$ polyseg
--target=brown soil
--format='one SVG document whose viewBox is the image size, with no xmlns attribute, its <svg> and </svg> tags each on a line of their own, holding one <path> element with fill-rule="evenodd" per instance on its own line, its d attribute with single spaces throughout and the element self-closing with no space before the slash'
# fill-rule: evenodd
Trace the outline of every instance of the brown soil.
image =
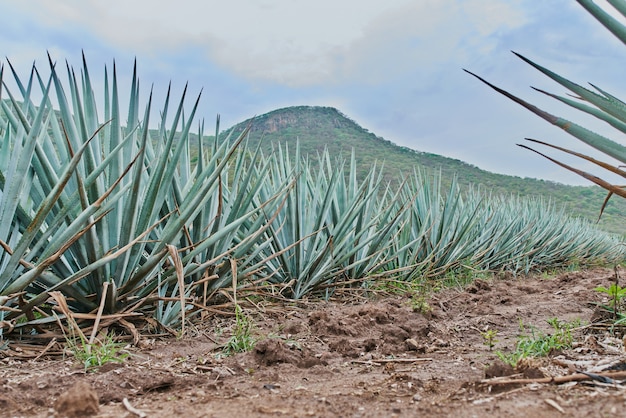
<svg viewBox="0 0 626 418">
<path fill-rule="evenodd" d="M 552 417 L 623 416 L 626 406 L 626 391 L 618 385 L 585 381 L 540 384 L 542 377 L 571 376 L 576 369 L 599 372 L 624 359 L 621 336 L 588 327 L 575 331 L 575 347 L 538 360 L 526 361 L 515 370 L 497 361 L 495 350 L 509 352 L 515 348 L 520 322 L 549 333 L 548 319 L 593 321 L 595 302 L 602 302 L 604 295 L 592 290 L 599 285 L 610 286 L 613 270 L 597 269 L 591 271 L 567 273 L 551 279 L 533 278 L 479 280 L 464 290 L 450 289 L 435 294 L 429 302 L 432 310 L 425 314 L 413 311 L 408 296 L 351 298 L 330 302 L 305 302 L 284 306 L 261 307 L 254 312 L 255 334 L 259 341 L 252 352 L 220 358 L 221 346 L 227 339 L 232 320 L 212 318 L 180 340 L 142 338 L 140 346 L 127 349 L 132 355 L 123 364 L 109 363 L 96 372 L 86 372 L 70 358 L 57 357 L 25 360 L 24 352 L 5 350 L 0 365 L 0 415 L 8 417 L 30 416 L 167 417 L 223 417 L 227 416 L 344 417 L 437 416 L 490 417 Z M 498 330 L 494 351 L 489 350 L 481 333 L 488 329 Z M 501 376 L 513 375 L 504 379 L 525 378 L 525 383 L 500 384 Z"/>
</svg>

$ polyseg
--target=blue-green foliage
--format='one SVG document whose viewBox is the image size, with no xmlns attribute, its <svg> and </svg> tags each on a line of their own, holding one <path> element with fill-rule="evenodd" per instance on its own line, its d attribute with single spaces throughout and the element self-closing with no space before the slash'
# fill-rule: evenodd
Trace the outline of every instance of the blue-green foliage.
<svg viewBox="0 0 626 418">
<path fill-rule="evenodd" d="M 279 146 L 269 156 L 246 145 L 247 130 L 236 138 L 219 136 L 219 118 L 213 144 L 205 150 L 203 122 L 194 122 L 199 96 L 184 116 L 185 91 L 176 106 L 171 107 L 169 92 L 161 111 L 158 130 L 149 130 L 152 98 L 140 112 L 139 80 L 134 74 L 124 117 L 115 70 L 110 78 L 105 71 L 104 112 L 98 110 L 87 65 L 83 65 L 80 81 L 69 67 L 65 85 L 51 62 L 49 79 L 43 80 L 35 70 L 25 84 L 14 74 L 20 98 L 5 89 L 8 100 L 0 100 L 0 288 L 1 304 L 14 310 L 4 316 L 10 322 L 49 300 L 49 292 L 61 291 L 73 311 L 92 312 L 104 301 L 105 313 L 134 312 L 152 316 L 168 326 L 214 302 L 213 296 L 225 288 L 243 288 L 264 284 L 288 297 L 297 298 L 341 285 L 358 286 L 362 281 L 383 278 L 414 280 L 439 277 L 456 268 L 520 272 L 577 263 L 621 260 L 625 251 L 619 240 L 540 201 L 486 196 L 477 192 L 462 192 L 456 184 L 443 191 L 439 175 L 426 175 L 417 171 L 393 188 L 383 180 L 380 168 L 374 165 L 364 177 L 358 177 L 354 153 L 349 161 L 334 159 L 324 150 L 313 165 L 295 149 L 295 157 Z M 189 141 L 199 142 L 199 155 L 191 156 Z M 32 102 L 36 89 L 41 90 L 41 101 Z M 38 319 L 39 324 L 56 320 L 50 316 Z"/>
</svg>

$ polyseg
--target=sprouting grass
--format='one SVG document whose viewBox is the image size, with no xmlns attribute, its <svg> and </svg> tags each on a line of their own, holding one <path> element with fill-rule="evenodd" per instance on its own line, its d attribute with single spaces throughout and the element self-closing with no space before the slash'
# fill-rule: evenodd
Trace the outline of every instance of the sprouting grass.
<svg viewBox="0 0 626 418">
<path fill-rule="evenodd" d="M 123 350 L 124 343 L 116 342 L 113 335 L 107 334 L 102 340 L 91 344 L 81 336 L 67 339 L 67 347 L 77 361 L 83 364 L 85 371 L 90 370 L 94 371 L 98 368 L 108 363 L 114 362 L 121 363 L 127 358 L 129 354 Z"/>
<path fill-rule="evenodd" d="M 414 312 L 425 314 L 431 311 L 432 309 L 428 302 L 430 293 L 434 291 L 424 283 L 416 281 L 382 280 L 374 283 L 373 289 L 393 294 L 408 296 L 407 306 L 408 304 Z"/>
<path fill-rule="evenodd" d="M 570 348 L 573 341 L 572 330 L 580 326 L 580 321 L 578 320 L 571 322 L 561 322 L 557 318 L 553 318 L 546 321 L 552 326 L 553 330 L 552 334 L 546 334 L 538 330 L 534 327 L 530 326 L 530 334 L 527 333 L 527 328 L 520 319 L 520 329 L 521 333 L 518 337 L 515 351 L 507 354 L 497 351 L 496 354 L 500 359 L 514 367 L 518 364 L 521 359 L 536 357 L 544 357 L 555 351 Z"/>
<path fill-rule="evenodd" d="M 490 352 L 498 341 L 496 337 L 497 337 L 498 331 L 494 329 L 488 329 L 483 332 L 481 332 L 481 336 L 483 337 L 483 344 L 487 346 L 488 346 Z"/>
<path fill-rule="evenodd" d="M 454 287 L 463 288 L 471 284 L 475 279 L 488 279 L 492 277 L 492 273 L 473 268 L 466 265 L 461 266 L 445 273 L 441 280 L 444 287 Z"/>
<path fill-rule="evenodd" d="M 253 349 L 256 341 L 252 334 L 253 326 L 253 322 L 249 316 L 244 313 L 241 307 L 237 304 L 235 307 L 236 321 L 232 335 L 223 348 L 223 354 L 228 356 L 237 353 L 247 352 Z"/>
</svg>

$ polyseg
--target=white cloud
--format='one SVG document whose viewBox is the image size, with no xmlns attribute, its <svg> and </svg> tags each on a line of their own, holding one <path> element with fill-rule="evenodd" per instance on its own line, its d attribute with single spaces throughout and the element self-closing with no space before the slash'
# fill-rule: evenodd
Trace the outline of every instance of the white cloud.
<svg viewBox="0 0 626 418">
<path fill-rule="evenodd" d="M 377 134 L 407 146 L 464 159 L 488 169 L 512 172 L 511 160 L 519 161 L 518 174 L 543 175 L 532 167 L 538 160 L 519 152 L 513 144 L 526 135 L 552 140 L 554 129 L 543 135 L 545 123 L 487 89 L 460 70 L 463 66 L 542 107 L 544 98 L 525 87 L 531 84 L 560 94 L 564 91 L 508 53 L 511 48 L 582 84 L 587 78 L 620 96 L 623 62 L 623 46 L 572 0 L 539 1 L 535 0 L 213 0 L 106 0 L 66 0 L 62 2 L 30 0 L 5 2 L 0 17 L 0 45 L 21 74 L 27 74 L 35 58 L 39 67 L 47 67 L 46 50 L 62 66 L 65 59 L 79 68 L 81 48 L 85 50 L 95 80 L 99 78 L 100 64 L 116 59 L 121 86 L 128 83 L 133 56 L 137 56 L 143 92 L 155 82 L 155 94 L 163 95 L 170 79 L 176 92 L 188 80 L 193 91 L 206 87 L 201 104 L 204 117 L 222 112 L 223 127 L 277 107 L 301 104 L 335 105 Z M 551 101 L 546 109 L 560 114 L 560 109 Z"/>
<path fill-rule="evenodd" d="M 344 51 L 342 72 L 346 78 L 355 76 L 371 83 L 388 82 L 399 75 L 412 73 L 416 76 L 436 77 L 442 65 L 449 66 L 457 66 L 464 62 L 468 56 L 487 53 L 495 46 L 485 39 L 497 31 L 519 27 L 526 22 L 524 11 L 519 2 L 504 3 L 498 0 L 431 0 L 411 3 L 387 12 L 370 24 L 364 37 L 355 42 Z M 423 80 L 419 80 L 419 84 L 427 84 Z"/>
<path fill-rule="evenodd" d="M 261 16 L 261 20 L 274 27 L 257 27 L 258 33 L 256 37 L 243 33 L 240 39 L 222 39 L 215 52 L 219 62 L 245 77 L 269 80 L 293 86 L 304 86 L 330 82 L 378 82 L 420 66 L 427 66 L 444 61 L 457 54 L 460 44 L 504 28 L 518 27 L 526 21 L 519 1 L 504 3 L 499 0 L 423 0 L 419 2 L 411 1 L 380 2 L 287 2 L 291 6 L 280 9 L 280 14 Z M 248 16 L 252 21 L 243 20 L 242 26 L 258 24 L 258 16 Z"/>
<path fill-rule="evenodd" d="M 409 0 L 366 1 L 348 0 L 306 0 L 220 1 L 110 0 L 106 2 L 69 0 L 61 4 L 44 0 L 18 2 L 19 7 L 43 25 L 64 30 L 81 29 L 115 48 L 139 55 L 169 55 L 183 48 L 192 50 L 235 74 L 253 80 L 268 81 L 290 86 L 308 86 L 330 81 L 354 80 L 355 71 L 366 79 L 385 77 L 391 69 L 401 71 L 417 62 L 436 61 L 450 54 L 461 41 L 473 36 L 485 36 L 503 26 L 512 26 L 524 20 L 517 1 L 505 2 L 497 0 L 424 0 L 417 2 Z"/>
</svg>

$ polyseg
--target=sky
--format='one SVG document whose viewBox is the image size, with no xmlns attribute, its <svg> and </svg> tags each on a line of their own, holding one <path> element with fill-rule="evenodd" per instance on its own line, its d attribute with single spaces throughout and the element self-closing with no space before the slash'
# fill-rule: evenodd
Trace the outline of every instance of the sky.
<svg viewBox="0 0 626 418">
<path fill-rule="evenodd" d="M 107 0 L 24 1 L 0 0 L 0 64 L 9 60 L 23 79 L 27 77 L 34 62 L 39 70 L 47 69 L 47 52 L 54 61 L 80 69 L 83 51 L 93 79 L 103 80 L 104 67 L 115 64 L 122 89 L 129 88 L 135 58 L 142 91 L 146 100 L 152 85 L 156 104 L 163 103 L 169 82 L 176 97 L 187 83 L 193 96 L 203 91 L 198 114 L 210 125 L 220 113 L 223 128 L 264 113 L 287 106 L 314 105 L 335 107 L 369 131 L 400 145 L 465 161 L 488 171 L 573 184 L 589 184 L 585 180 L 516 145 L 529 136 L 596 156 L 602 155 L 496 93 L 463 71 L 463 67 L 553 114 L 568 118 L 619 141 L 624 136 L 590 118 L 531 89 L 530 85 L 563 95 L 567 90 L 541 75 L 510 52 L 515 51 L 582 85 L 591 82 L 626 101 L 623 70 L 626 66 L 626 48 L 574 0 L 229 0 Z M 549 154 L 602 176 L 603 172 L 549 150 Z M 608 9 L 605 0 L 596 1 Z"/>
</svg>

